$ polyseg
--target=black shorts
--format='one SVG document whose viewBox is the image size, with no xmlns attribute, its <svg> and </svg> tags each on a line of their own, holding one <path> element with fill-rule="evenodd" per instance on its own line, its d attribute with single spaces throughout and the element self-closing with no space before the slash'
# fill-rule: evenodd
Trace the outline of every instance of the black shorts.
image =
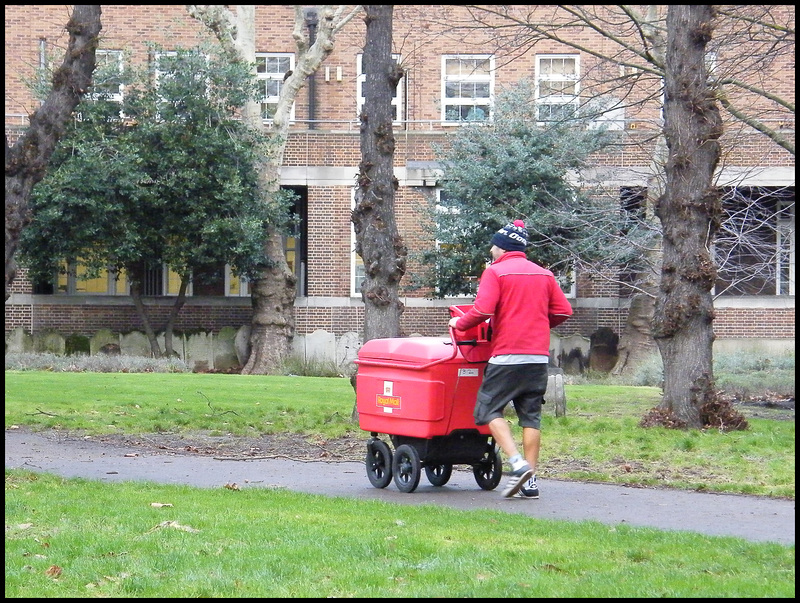
<svg viewBox="0 0 800 603">
<path fill-rule="evenodd" d="M 520 426 L 540 429 L 541 419 L 541 407 L 543 403 L 548 381 L 548 363 L 509 365 L 499 365 L 487 363 L 482 383 L 478 391 L 474 414 L 476 425 L 485 425 L 494 419 L 503 417 L 505 408 L 509 402 L 513 402 Z"/>
</svg>

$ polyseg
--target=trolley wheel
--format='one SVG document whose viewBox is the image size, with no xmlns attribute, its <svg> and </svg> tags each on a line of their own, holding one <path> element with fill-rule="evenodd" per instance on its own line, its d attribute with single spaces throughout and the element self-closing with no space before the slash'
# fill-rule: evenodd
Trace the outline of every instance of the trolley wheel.
<svg viewBox="0 0 800 603">
<path fill-rule="evenodd" d="M 367 444 L 367 449 L 365 463 L 367 475 L 370 482 L 375 488 L 385 488 L 391 482 L 392 476 L 392 453 L 390 448 L 384 441 L 377 439 L 370 439 Z"/>
<path fill-rule="evenodd" d="M 429 481 L 433 486 L 443 486 L 448 483 L 452 474 L 452 464 L 439 464 L 441 465 L 430 466 L 426 466 L 425 469 L 426 474 Z"/>
<path fill-rule="evenodd" d="M 473 474 L 478 485 L 485 490 L 493 490 L 498 486 L 502 478 L 502 460 L 497 446 L 492 446 L 484 456 L 484 458 L 473 466 Z"/>
<path fill-rule="evenodd" d="M 403 444 L 396 449 L 392 465 L 395 483 L 399 490 L 406 493 L 411 493 L 416 489 L 419 483 L 421 475 L 421 460 L 419 454 L 415 448 L 407 444 Z"/>
</svg>

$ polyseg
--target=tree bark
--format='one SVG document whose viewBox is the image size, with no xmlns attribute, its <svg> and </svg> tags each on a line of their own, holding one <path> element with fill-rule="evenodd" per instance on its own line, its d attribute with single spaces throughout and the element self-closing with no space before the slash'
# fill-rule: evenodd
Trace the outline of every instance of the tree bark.
<svg viewBox="0 0 800 603">
<path fill-rule="evenodd" d="M 253 315 L 250 337 L 250 353 L 241 374 L 273 374 L 290 354 L 295 325 L 294 316 L 295 287 L 296 279 L 289 269 L 285 259 L 281 235 L 272 229 L 266 244 L 268 257 L 282 259 L 268 267 L 262 272 L 261 277 L 251 283 L 251 295 L 253 307 Z"/>
<path fill-rule="evenodd" d="M 405 307 L 399 298 L 399 284 L 406 271 L 407 249 L 398 231 L 395 216 L 395 194 L 398 184 L 393 171 L 393 161 L 395 146 L 391 100 L 403 73 L 392 57 L 393 5 L 364 5 L 366 28 L 365 51 L 363 56 L 365 77 L 365 105 L 360 117 L 361 153 L 355 208 L 352 215 L 356 236 L 356 251 L 364 260 L 365 276 L 361 290 L 365 308 L 363 341 L 386 337 L 398 337 L 400 330 L 400 317 Z"/>
<path fill-rule="evenodd" d="M 90 85 L 96 61 L 95 54 L 101 29 L 101 5 L 74 5 L 73 12 L 66 28 L 69 33 L 69 40 L 63 63 L 53 75 L 52 88 L 42 106 L 31 115 L 29 126 L 12 148 L 6 135 L 5 149 L 5 299 L 10 298 L 10 288 L 16 274 L 17 266 L 14 259 L 21 233 L 31 220 L 28 205 L 32 189 L 44 177 L 48 162 L 64 130 L 64 126 Z"/>
<path fill-rule="evenodd" d="M 637 292 L 632 296 L 625 326 L 621 334 L 618 349 L 619 354 L 617 362 L 611 372 L 615 375 L 631 374 L 659 350 L 652 334 L 652 325 L 663 257 L 660 236 L 658 241 L 646 253 L 645 270 L 637 274 Z M 666 156 L 666 146 L 664 138 L 660 136 L 655 148 L 651 167 L 652 173 L 648 180 L 647 195 L 644 220 L 648 222 L 655 221 L 653 200 L 661 197 L 664 187 L 662 175 Z"/>
<path fill-rule="evenodd" d="M 164 333 L 164 353 L 167 358 L 171 358 L 175 355 L 173 341 L 174 331 L 174 327 L 181 309 L 185 305 L 186 299 L 186 293 L 188 286 L 190 280 L 188 276 L 183 276 L 181 280 L 179 291 L 172 306 L 166 322 Z"/>
<path fill-rule="evenodd" d="M 140 280 L 134 280 L 132 279 L 130 283 L 130 293 L 134 303 L 137 313 L 142 321 L 142 325 L 151 348 L 151 356 L 159 359 L 162 355 L 155 331 L 149 318 L 149 314 L 143 300 L 141 289 Z"/>
<path fill-rule="evenodd" d="M 651 334 L 651 325 L 654 315 L 655 299 L 648 293 L 656 290 L 656 281 L 650 280 L 640 286 L 649 292 L 636 293 L 631 299 L 627 321 L 620 336 L 620 341 L 618 345 L 618 358 L 611 372 L 614 375 L 627 375 L 631 374 L 646 361 L 649 356 L 657 351 L 657 346 Z M 642 274 L 639 276 L 649 279 L 650 275 Z"/>
<path fill-rule="evenodd" d="M 667 14 L 667 42 L 665 84 L 665 137 L 668 149 L 665 192 L 655 208 L 663 227 L 663 260 L 659 296 L 656 302 L 653 333 L 662 356 L 665 369 L 664 394 L 658 409 L 671 413 L 679 421 L 692 428 L 702 428 L 701 407 L 715 398 L 712 357 L 714 308 L 711 291 L 717 274 L 710 252 L 721 219 L 720 191 L 713 185 L 714 172 L 720 156 L 719 138 L 722 133 L 722 124 L 718 106 L 708 85 L 704 52 L 714 30 L 715 10 L 711 5 L 670 5 Z"/>
</svg>

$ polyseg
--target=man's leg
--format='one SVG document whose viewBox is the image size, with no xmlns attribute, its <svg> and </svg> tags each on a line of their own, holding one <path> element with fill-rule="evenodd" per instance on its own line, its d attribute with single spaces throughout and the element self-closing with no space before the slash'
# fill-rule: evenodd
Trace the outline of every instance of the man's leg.
<svg viewBox="0 0 800 603">
<path fill-rule="evenodd" d="M 505 454 L 507 459 L 509 459 L 519 454 L 518 449 L 514 440 L 508 421 L 505 418 L 499 417 L 490 421 L 488 425 L 492 435 L 495 440 Z"/>
<path fill-rule="evenodd" d="M 502 497 L 510 497 L 516 494 L 534 474 L 532 469 L 527 461 L 521 459 L 514 462 L 513 459 L 520 456 L 509 425 L 505 418 L 495 418 L 488 424 L 493 437 L 506 455 L 511 466 L 511 476 L 502 493 Z"/>
<path fill-rule="evenodd" d="M 541 441 L 541 432 L 539 429 L 524 427 L 523 430 L 523 449 L 525 458 L 535 473 L 537 468 Z"/>
</svg>

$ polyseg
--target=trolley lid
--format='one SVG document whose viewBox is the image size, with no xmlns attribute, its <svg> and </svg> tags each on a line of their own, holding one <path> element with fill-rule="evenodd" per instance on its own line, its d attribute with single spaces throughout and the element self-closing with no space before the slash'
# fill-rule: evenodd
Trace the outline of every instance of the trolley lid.
<svg viewBox="0 0 800 603">
<path fill-rule="evenodd" d="M 436 337 L 409 337 L 405 338 L 393 338 L 373 339 L 363 344 L 358 353 L 358 360 L 368 364 L 370 360 L 378 360 L 419 365 L 441 360 L 447 360 L 454 356 L 453 343 L 448 338 Z"/>
</svg>

